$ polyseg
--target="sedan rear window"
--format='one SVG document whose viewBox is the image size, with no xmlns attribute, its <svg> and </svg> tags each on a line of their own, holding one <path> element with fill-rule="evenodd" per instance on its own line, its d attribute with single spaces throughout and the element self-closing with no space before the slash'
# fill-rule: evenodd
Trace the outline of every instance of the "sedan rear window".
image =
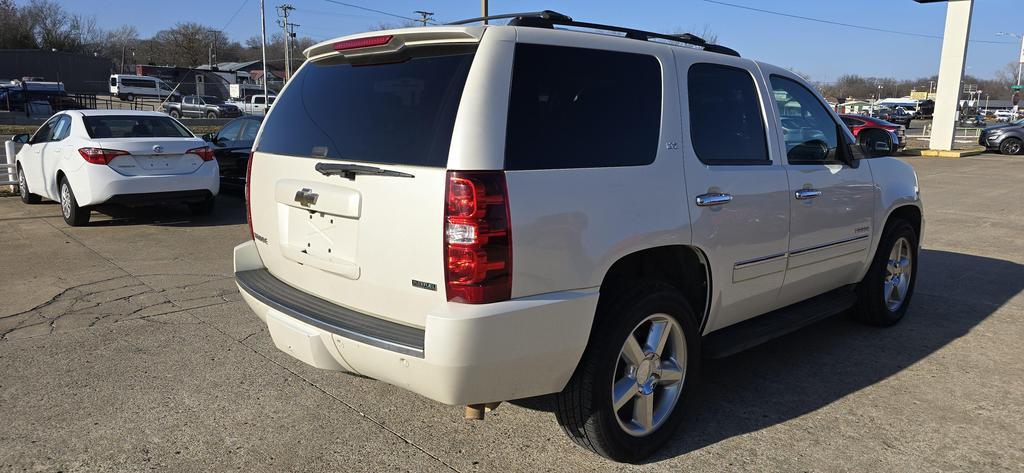
<svg viewBox="0 0 1024 473">
<path fill-rule="evenodd" d="M 336 58 L 306 63 L 278 98 L 266 120 L 257 148 L 259 152 L 305 157 L 328 158 L 375 163 L 445 167 L 458 106 L 474 54 L 461 48 L 450 54 L 414 57 L 403 62 L 354 66 Z"/>
<path fill-rule="evenodd" d="M 86 116 L 82 118 L 87 132 L 90 137 L 95 139 L 110 138 L 136 138 L 151 137 L 190 138 L 194 136 L 185 128 L 171 118 L 152 116 L 110 115 L 103 116 Z"/>
</svg>

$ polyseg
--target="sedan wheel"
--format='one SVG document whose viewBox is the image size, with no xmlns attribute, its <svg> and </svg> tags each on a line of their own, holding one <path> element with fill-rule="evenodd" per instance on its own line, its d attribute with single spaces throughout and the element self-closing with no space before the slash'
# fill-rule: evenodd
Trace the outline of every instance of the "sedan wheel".
<svg viewBox="0 0 1024 473">
<path fill-rule="evenodd" d="M 71 226 L 80 226 L 88 223 L 91 216 L 91 211 L 87 208 L 80 207 L 77 202 L 74 193 L 66 179 L 62 179 L 60 183 L 60 202 L 62 211 L 62 215 L 66 223 Z"/>
</svg>

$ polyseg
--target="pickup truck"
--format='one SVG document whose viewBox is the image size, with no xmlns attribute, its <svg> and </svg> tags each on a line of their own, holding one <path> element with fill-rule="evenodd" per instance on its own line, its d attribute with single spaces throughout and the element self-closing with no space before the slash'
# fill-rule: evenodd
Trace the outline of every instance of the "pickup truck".
<svg viewBox="0 0 1024 473">
<path fill-rule="evenodd" d="M 253 95 L 245 98 L 240 101 L 228 101 L 227 103 L 235 106 L 242 110 L 243 113 L 249 115 L 265 115 L 268 108 L 267 101 L 264 95 Z M 276 99 L 276 95 L 269 95 L 269 104 L 272 105 Z"/>
<path fill-rule="evenodd" d="M 217 97 L 204 95 L 189 95 L 182 98 L 181 102 L 167 102 L 164 106 L 164 112 L 174 118 L 190 117 L 193 118 L 233 118 L 242 116 L 242 111 L 238 106 L 229 103 Z"/>
</svg>

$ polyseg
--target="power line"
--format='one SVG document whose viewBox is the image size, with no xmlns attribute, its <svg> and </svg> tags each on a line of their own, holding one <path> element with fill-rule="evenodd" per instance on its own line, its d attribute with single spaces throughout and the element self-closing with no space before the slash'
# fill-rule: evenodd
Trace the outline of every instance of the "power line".
<svg viewBox="0 0 1024 473">
<path fill-rule="evenodd" d="M 908 36 L 935 39 L 943 39 L 944 36 L 884 29 L 869 26 L 857 25 L 829 20 L 809 17 L 764 9 L 730 3 L 718 0 L 702 0 L 708 3 L 716 4 L 746 10 L 796 19 L 865 30 Z M 1012 42 L 981 40 L 970 40 L 970 42 L 992 44 L 1017 44 Z"/>
<path fill-rule="evenodd" d="M 243 0 L 240 6 L 228 20 L 226 24 L 220 30 L 226 30 L 227 26 L 229 26 L 237 16 L 245 7 L 249 0 Z"/>
<path fill-rule="evenodd" d="M 372 12 L 392 17 L 398 18 L 415 22 L 420 22 L 424 20 L 420 19 L 414 18 L 388 12 L 353 4 L 334 0 L 324 0 L 330 3 Z M 431 23 L 437 23 L 433 20 L 427 20 Z"/>
</svg>

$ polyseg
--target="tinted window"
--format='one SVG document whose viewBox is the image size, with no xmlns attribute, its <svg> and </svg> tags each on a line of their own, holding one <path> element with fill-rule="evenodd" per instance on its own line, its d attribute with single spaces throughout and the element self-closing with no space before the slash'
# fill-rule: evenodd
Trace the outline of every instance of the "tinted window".
<svg viewBox="0 0 1024 473">
<path fill-rule="evenodd" d="M 544 169 L 643 165 L 653 162 L 657 153 L 660 130 L 662 85 L 660 64 L 654 56 L 587 49 L 526 44 L 517 44 L 516 48 L 508 117 L 505 164 L 507 169 Z"/>
<path fill-rule="evenodd" d="M 839 162 L 841 150 L 838 125 L 828 110 L 815 95 L 802 85 L 792 80 L 773 74 L 770 79 L 780 115 L 787 152 L 788 161 L 792 163 L 815 164 L 825 162 Z"/>
<path fill-rule="evenodd" d="M 40 143 L 48 141 L 56 124 L 60 118 L 59 116 L 55 116 L 43 124 L 33 135 L 30 142 L 33 143 Z"/>
<path fill-rule="evenodd" d="M 691 142 L 698 159 L 707 164 L 768 164 L 770 161 L 760 99 L 752 76 L 747 70 L 714 64 L 694 64 L 688 71 L 688 93 Z"/>
<path fill-rule="evenodd" d="M 264 97 L 260 96 L 257 96 L 253 97 L 253 103 L 259 105 L 265 104 L 264 103 Z"/>
<path fill-rule="evenodd" d="M 224 126 L 217 134 L 218 140 L 222 139 L 231 140 L 235 140 L 238 136 L 241 129 L 243 125 L 246 120 L 236 120 Z"/>
<path fill-rule="evenodd" d="M 99 116 L 83 116 L 83 122 L 90 137 L 99 139 L 106 138 L 164 137 L 179 138 L 188 138 L 193 136 L 190 132 L 177 122 L 167 117 L 119 115 L 103 115 Z"/>
<path fill-rule="evenodd" d="M 473 55 L 461 47 L 458 53 L 413 58 L 400 63 L 353 66 L 336 57 L 305 64 L 276 102 L 267 118 L 257 149 L 261 152 L 298 156 L 321 157 L 369 162 L 444 167 L 446 163 L 457 109 Z"/>
<path fill-rule="evenodd" d="M 192 96 L 186 96 L 183 100 L 183 104 L 187 104 L 189 105 L 194 103 L 194 97 Z"/>
<path fill-rule="evenodd" d="M 132 87 L 149 88 L 155 88 L 155 82 L 151 80 L 141 79 L 132 79 L 122 78 L 121 81 L 122 86 Z"/>
<path fill-rule="evenodd" d="M 51 134 L 50 141 L 57 141 L 62 140 L 70 134 L 71 118 L 65 115 L 61 117 L 59 121 L 55 125 Z"/>
<path fill-rule="evenodd" d="M 841 117 L 842 120 L 846 125 L 850 127 L 859 126 L 864 124 L 864 122 L 860 120 L 848 117 Z"/>
<path fill-rule="evenodd" d="M 238 140 L 245 142 L 250 142 L 254 141 L 258 133 L 261 122 L 253 120 L 245 120 L 248 122 L 244 128 L 241 135 Z"/>
</svg>

